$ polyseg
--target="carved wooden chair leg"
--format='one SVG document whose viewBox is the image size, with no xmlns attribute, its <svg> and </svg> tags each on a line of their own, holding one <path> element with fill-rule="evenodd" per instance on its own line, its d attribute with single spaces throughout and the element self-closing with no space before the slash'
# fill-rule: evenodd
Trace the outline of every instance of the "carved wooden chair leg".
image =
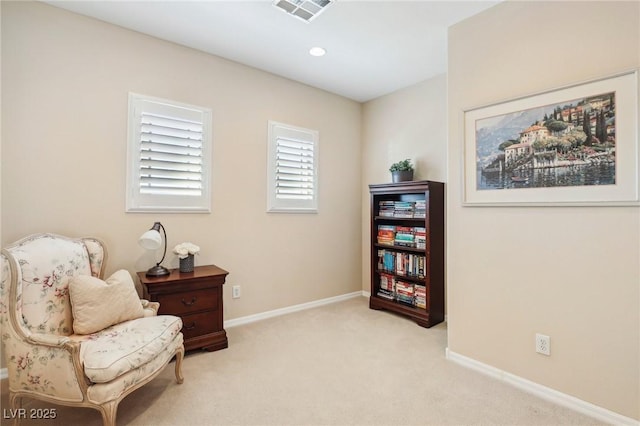
<svg viewBox="0 0 640 426">
<path fill-rule="evenodd" d="M 116 426 L 116 418 L 118 405 L 119 401 L 118 400 L 114 400 L 103 404 L 100 407 L 100 411 L 102 415 L 103 421 L 103 426 Z"/>
<path fill-rule="evenodd" d="M 20 425 L 21 416 L 21 412 L 19 411 L 22 407 L 22 397 L 14 393 L 10 392 L 10 406 L 13 411 L 13 424 L 16 426 Z"/>
<path fill-rule="evenodd" d="M 182 384 L 184 380 L 182 373 L 182 363 L 184 356 L 184 348 L 180 348 L 176 353 L 175 373 L 177 382 L 178 384 Z"/>
</svg>

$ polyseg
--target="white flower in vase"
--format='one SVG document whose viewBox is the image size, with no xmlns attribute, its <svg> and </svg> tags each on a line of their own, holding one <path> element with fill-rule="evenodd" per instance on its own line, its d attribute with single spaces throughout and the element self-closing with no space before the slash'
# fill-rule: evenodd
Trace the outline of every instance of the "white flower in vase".
<svg viewBox="0 0 640 426">
<path fill-rule="evenodd" d="M 190 255 L 195 255 L 199 253 L 200 247 L 194 244 L 189 242 L 185 242 L 177 245 L 173 248 L 173 252 L 181 259 L 187 258 Z"/>
</svg>

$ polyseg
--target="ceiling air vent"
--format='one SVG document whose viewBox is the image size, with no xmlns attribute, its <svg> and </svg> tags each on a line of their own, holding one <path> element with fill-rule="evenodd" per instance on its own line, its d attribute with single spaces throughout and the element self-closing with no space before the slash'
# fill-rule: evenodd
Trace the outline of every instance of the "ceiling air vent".
<svg viewBox="0 0 640 426">
<path fill-rule="evenodd" d="M 273 5 L 289 14 L 298 18 L 306 22 L 310 22 L 323 12 L 323 11 L 336 0 L 274 0 Z"/>
</svg>

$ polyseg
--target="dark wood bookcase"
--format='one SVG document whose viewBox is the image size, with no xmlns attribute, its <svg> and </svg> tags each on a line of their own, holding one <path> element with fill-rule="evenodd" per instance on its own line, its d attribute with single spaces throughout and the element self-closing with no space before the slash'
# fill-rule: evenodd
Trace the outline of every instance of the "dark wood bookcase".
<svg viewBox="0 0 640 426">
<path fill-rule="evenodd" d="M 370 193 L 371 228 L 371 293 L 369 303 L 371 309 L 391 311 L 409 317 L 422 327 L 430 327 L 444 321 L 445 294 L 444 289 L 444 183 L 432 181 L 411 181 L 397 183 L 369 185 Z M 399 240 L 400 234 L 394 237 L 393 241 L 380 242 L 378 238 L 381 225 L 388 233 L 400 229 L 401 233 L 414 234 L 414 243 Z M 415 211 L 416 201 L 420 204 L 420 200 L 424 200 L 424 217 Z M 423 285 L 425 289 L 425 298 L 418 302 L 417 291 Z M 415 232 L 421 235 L 420 239 L 425 243 L 415 247 Z M 408 214 L 407 206 L 414 206 L 413 214 Z"/>
</svg>

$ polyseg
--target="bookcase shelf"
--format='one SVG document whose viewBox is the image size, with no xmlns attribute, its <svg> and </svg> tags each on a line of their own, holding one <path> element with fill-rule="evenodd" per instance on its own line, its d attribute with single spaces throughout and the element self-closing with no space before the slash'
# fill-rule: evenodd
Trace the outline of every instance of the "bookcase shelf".
<svg viewBox="0 0 640 426">
<path fill-rule="evenodd" d="M 381 216 L 377 216 L 373 219 L 380 220 L 386 220 L 394 222 L 412 222 L 419 223 L 424 222 L 424 218 L 400 218 Z"/>
<path fill-rule="evenodd" d="M 395 250 L 405 252 L 424 253 L 425 249 L 420 249 L 412 247 L 399 246 L 393 245 L 394 246 L 384 244 L 380 244 L 374 243 L 374 246 L 379 249 L 387 249 L 393 251 Z"/>
<path fill-rule="evenodd" d="M 371 230 L 371 294 L 369 304 L 371 309 L 391 311 L 409 317 L 422 327 L 430 327 L 444 321 L 444 183 L 432 181 L 412 181 L 400 183 L 369 185 L 370 192 Z"/>
</svg>

